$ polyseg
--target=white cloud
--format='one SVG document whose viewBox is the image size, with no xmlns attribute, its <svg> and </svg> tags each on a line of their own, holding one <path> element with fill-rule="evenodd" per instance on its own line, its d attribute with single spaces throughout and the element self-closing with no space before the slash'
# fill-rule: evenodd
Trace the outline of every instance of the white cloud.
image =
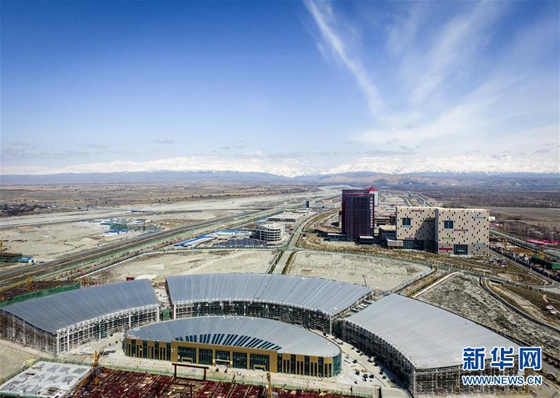
<svg viewBox="0 0 560 398">
<path fill-rule="evenodd" d="M 327 3 L 305 2 L 314 18 L 326 44 L 361 82 L 372 82 L 372 75 L 381 76 L 392 84 L 381 85 L 386 89 L 380 94 L 377 89 L 367 98 L 385 98 L 384 107 L 375 107 L 376 123 L 370 128 L 347 137 L 347 141 L 361 143 L 380 153 L 392 154 L 400 146 L 415 147 L 415 152 L 425 160 L 437 156 L 446 161 L 445 157 L 459 157 L 464 153 L 477 151 L 483 157 L 502 151 L 516 152 L 516 148 L 523 148 L 533 154 L 545 142 L 557 139 L 559 130 L 558 111 L 559 102 L 557 64 L 553 71 L 542 66 L 542 60 L 551 54 L 557 54 L 557 40 L 542 40 L 547 37 L 557 37 L 558 27 L 557 16 L 540 16 L 531 23 L 520 24 L 515 30 L 511 30 L 506 19 L 516 12 L 515 4 L 482 1 L 463 3 L 450 7 L 424 2 L 415 2 L 402 13 L 403 8 L 398 6 L 387 13 L 383 33 L 370 38 L 371 44 L 385 41 L 383 46 L 389 55 L 388 68 L 381 74 L 376 63 L 355 56 L 350 57 L 346 49 L 354 45 L 354 36 L 347 33 L 348 29 L 334 29 L 340 25 L 357 25 L 365 22 L 358 18 L 342 20 Z M 381 57 L 379 45 L 370 45 L 373 60 Z M 545 153 L 547 162 L 558 162 L 557 153 Z M 486 158 L 480 158 L 479 167 L 485 170 Z M 531 169 L 531 163 L 519 159 L 520 164 Z M 514 32 L 505 39 L 496 35 L 504 35 L 505 31 Z M 378 10 L 375 3 L 371 3 L 372 12 Z M 365 69 L 365 64 L 376 65 L 371 69 Z M 368 85 L 361 85 L 364 92 L 368 92 Z M 438 167 L 439 163 L 431 160 L 432 167 Z"/>
<path fill-rule="evenodd" d="M 377 88 L 361 62 L 348 54 L 347 48 L 343 40 L 336 31 L 334 27 L 336 23 L 334 14 L 331 7 L 325 2 L 317 2 L 310 0 L 304 2 L 312 15 L 326 43 L 336 58 L 345 65 L 355 78 L 358 84 L 367 97 L 370 109 L 373 115 L 377 116 L 383 107 L 383 103 Z M 319 43 L 319 48 L 324 55 L 326 51 L 324 46 Z"/>
<path fill-rule="evenodd" d="M 419 2 L 413 2 L 409 8 L 407 8 L 403 14 L 398 13 L 393 17 L 395 22 L 391 22 L 386 26 L 387 40 L 387 49 L 390 55 L 394 57 L 400 57 L 410 50 L 415 41 L 418 31 L 425 21 L 428 16 L 427 9 L 423 3 Z"/>
<path fill-rule="evenodd" d="M 409 68 L 408 74 L 412 77 L 410 81 L 416 83 L 412 91 L 410 99 L 412 107 L 418 107 L 430 99 L 434 92 L 442 87 L 443 83 L 453 78 L 459 72 L 470 65 L 477 52 L 481 51 L 491 35 L 491 25 L 500 15 L 502 8 L 499 2 L 479 2 L 471 12 L 460 14 L 449 21 L 441 30 L 432 48 L 425 53 L 416 53 L 413 62 L 407 62 L 405 67 Z"/>
</svg>

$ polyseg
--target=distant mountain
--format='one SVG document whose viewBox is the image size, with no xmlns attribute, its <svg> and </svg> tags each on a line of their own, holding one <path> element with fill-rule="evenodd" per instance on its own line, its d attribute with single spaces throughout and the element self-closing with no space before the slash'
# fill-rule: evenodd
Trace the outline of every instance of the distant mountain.
<svg viewBox="0 0 560 398">
<path fill-rule="evenodd" d="M 359 186 L 374 186 L 388 188 L 410 188 L 421 186 L 462 186 L 495 187 L 529 189 L 534 188 L 560 190 L 560 183 L 558 174 L 518 173 L 437 173 L 433 172 L 402 174 L 398 174 L 363 172 L 356 172 L 333 174 L 310 174 L 291 178 L 267 173 L 224 171 L 201 171 L 195 172 L 165 171 L 147 172 L 89 173 L 72 173 L 41 175 L 5 175 L 0 177 L 0 184 L 7 185 L 92 184 L 195 183 L 240 183 L 313 184 L 327 185 L 348 184 Z"/>
<path fill-rule="evenodd" d="M 457 156 L 450 158 L 434 158 L 418 159 L 407 162 L 398 159 L 364 158 L 359 159 L 354 163 L 341 165 L 320 174 L 341 174 L 371 172 L 387 174 L 443 174 L 478 174 L 483 175 L 506 174 L 549 174 L 560 173 L 560 166 L 558 161 L 531 158 L 527 157 L 517 157 L 509 155 L 505 156 Z"/>
<path fill-rule="evenodd" d="M 39 175 L 5 175 L 0 177 L 0 184 L 5 185 L 76 184 L 128 184 L 151 183 L 177 183 L 181 182 L 190 183 L 201 183 L 205 182 L 222 183 L 249 182 L 261 183 L 265 182 L 272 183 L 280 183 L 292 180 L 286 177 L 265 173 L 246 172 L 208 171 L 193 172 L 167 171 L 155 171 L 153 172 L 128 172 L 106 173 L 70 173 Z"/>
<path fill-rule="evenodd" d="M 68 166 L 57 169 L 27 166 L 3 168 L 2 182 L 6 184 L 9 175 L 44 175 L 51 174 L 61 175 L 62 181 L 69 180 L 83 182 L 84 175 L 96 181 L 119 182 L 123 179 L 127 181 L 136 178 L 143 180 L 150 180 L 155 172 L 161 178 L 173 180 L 179 176 L 183 178 L 186 172 L 196 180 L 210 176 L 219 179 L 221 175 L 230 176 L 238 172 L 248 177 L 243 178 L 271 179 L 300 178 L 305 180 L 342 175 L 348 178 L 360 178 L 360 176 L 375 174 L 383 175 L 450 174 L 454 175 L 475 174 L 479 175 L 512 174 L 560 174 L 559 160 L 508 155 L 494 156 L 472 156 L 468 155 L 445 158 L 404 159 L 389 157 L 359 157 L 350 163 L 340 164 L 334 167 L 326 167 L 304 156 L 293 157 L 276 155 L 272 156 L 258 152 L 250 154 L 233 156 L 206 155 L 170 158 L 137 162 L 119 160 L 105 163 L 83 164 Z"/>
</svg>

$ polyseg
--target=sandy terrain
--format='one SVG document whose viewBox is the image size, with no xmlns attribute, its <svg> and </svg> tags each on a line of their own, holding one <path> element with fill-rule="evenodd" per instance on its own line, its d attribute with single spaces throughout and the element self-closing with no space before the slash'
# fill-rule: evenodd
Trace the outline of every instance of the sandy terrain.
<svg viewBox="0 0 560 398">
<path fill-rule="evenodd" d="M 421 265 L 377 257 L 332 253 L 298 252 L 289 268 L 288 274 L 319 277 L 362 285 L 364 284 L 364 275 L 368 286 L 376 290 L 386 291 L 429 270 L 429 268 Z"/>
<path fill-rule="evenodd" d="M 91 276 L 92 281 L 98 280 L 106 283 L 111 282 L 124 281 L 127 276 L 149 279 L 156 283 L 163 282 L 166 276 L 173 275 L 192 274 L 242 272 L 255 273 L 263 273 L 267 270 L 275 255 L 275 251 L 261 250 L 208 250 L 198 251 L 186 250 L 179 253 L 165 253 L 145 255 L 125 262 L 117 266 L 96 273 Z"/>
<path fill-rule="evenodd" d="M 0 380 L 4 379 L 23 368 L 26 362 L 44 356 L 49 356 L 44 353 L 27 347 L 22 347 L 13 342 L 5 340 L 0 340 Z"/>
<path fill-rule="evenodd" d="M 113 217 L 122 217 L 132 220 L 136 218 L 151 220 L 147 223 L 155 224 L 164 229 L 229 216 L 259 209 L 299 203 L 303 205 L 305 199 L 321 197 L 340 191 L 330 188 L 323 188 L 319 192 L 232 198 L 215 200 L 211 199 L 173 203 L 157 203 L 146 205 L 92 208 L 88 211 L 73 211 L 62 213 L 27 215 L 0 219 L 0 234 L 4 244 L 4 250 L 34 257 L 36 261 L 48 261 L 66 255 L 130 237 L 137 236 L 141 232 L 130 232 L 126 234 L 109 236 L 102 233 L 109 229 L 85 220 L 106 219 Z"/>
<path fill-rule="evenodd" d="M 33 256 L 36 261 L 46 261 L 58 258 L 64 255 L 84 250 L 88 250 L 107 243 L 111 243 L 137 236 L 143 232 L 139 231 L 130 231 L 124 234 L 112 235 L 107 235 L 103 233 L 109 230 L 109 226 L 102 226 L 92 220 L 90 221 L 80 221 L 45 224 L 23 225 L 15 227 L 6 227 L 1 230 L 1 236 L 4 241 L 4 249 L 9 252 L 22 253 L 26 256 Z M 137 218 L 146 219 L 149 225 L 156 225 L 163 229 L 176 227 L 227 216 L 238 212 L 236 211 L 209 210 L 205 211 L 193 211 L 153 214 L 136 214 L 128 213 L 122 217 L 131 221 Z M 58 216 L 53 214 L 50 219 L 56 220 Z M 104 220 L 109 218 L 101 218 L 96 220 Z"/>
<path fill-rule="evenodd" d="M 91 249 L 103 244 L 115 242 L 130 237 L 136 236 L 142 232 L 130 232 L 125 234 L 113 235 L 107 235 L 103 233 L 110 228 L 97 224 L 86 222 L 71 222 L 73 223 L 27 226 L 23 226 L 15 228 L 9 228 L 2 230 L 1 234 L 4 241 L 4 246 L 9 252 L 21 253 L 25 256 L 33 256 L 36 262 L 53 260 L 63 255 L 83 250 Z"/>
<path fill-rule="evenodd" d="M 560 336 L 547 329 L 543 328 L 510 310 L 504 305 L 496 300 L 479 285 L 477 278 L 463 275 L 458 275 L 444 281 L 425 293 L 419 296 L 420 300 L 433 304 L 490 327 L 496 330 L 502 331 L 522 341 L 535 346 L 543 346 L 543 350 L 557 357 L 560 357 Z"/>
</svg>

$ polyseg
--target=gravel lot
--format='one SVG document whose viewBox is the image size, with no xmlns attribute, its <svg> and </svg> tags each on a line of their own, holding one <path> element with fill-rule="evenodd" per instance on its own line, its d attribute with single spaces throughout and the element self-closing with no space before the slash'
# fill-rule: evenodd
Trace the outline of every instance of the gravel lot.
<svg viewBox="0 0 560 398">
<path fill-rule="evenodd" d="M 275 251 L 263 250 L 186 250 L 181 252 L 152 254 L 138 257 L 92 275 L 91 280 L 106 283 L 124 281 L 127 276 L 149 279 L 156 283 L 163 282 L 166 276 L 173 275 L 192 274 L 241 272 L 256 273 L 263 273 L 267 270 L 275 255 Z"/>
<path fill-rule="evenodd" d="M 22 347 L 12 341 L 0 340 L 0 380 L 1 380 L 22 369 L 26 362 L 43 356 L 49 356 L 28 347 Z"/>
<path fill-rule="evenodd" d="M 363 285 L 365 277 L 368 286 L 381 291 L 389 290 L 394 287 L 421 274 L 430 268 L 416 264 L 389 259 L 367 256 L 332 253 L 300 252 L 295 254 L 293 262 L 289 267 L 288 274 L 293 275 L 311 276 L 337 280 L 339 281 Z"/>
<path fill-rule="evenodd" d="M 543 346 L 543 350 L 556 357 L 560 357 L 560 335 L 542 327 L 511 311 L 504 305 L 496 300 L 480 286 L 477 278 L 463 275 L 457 275 L 446 280 L 424 294 L 419 296 L 420 300 L 436 305 L 494 329 L 501 331 L 529 344 L 537 346 Z"/>
</svg>

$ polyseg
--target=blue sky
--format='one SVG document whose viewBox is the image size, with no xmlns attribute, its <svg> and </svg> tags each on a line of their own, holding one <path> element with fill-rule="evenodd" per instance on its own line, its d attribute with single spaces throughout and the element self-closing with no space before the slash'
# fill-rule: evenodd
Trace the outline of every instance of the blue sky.
<svg viewBox="0 0 560 398">
<path fill-rule="evenodd" d="M 495 170 L 559 172 L 560 7 L 557 1 L 339 1 L 335 2 L 293 1 L 176 1 L 172 2 L 100 1 L 1 2 L 1 174 L 175 169 L 234 169 L 292 175 L 304 173 L 362 170 L 379 171 Z"/>
</svg>

